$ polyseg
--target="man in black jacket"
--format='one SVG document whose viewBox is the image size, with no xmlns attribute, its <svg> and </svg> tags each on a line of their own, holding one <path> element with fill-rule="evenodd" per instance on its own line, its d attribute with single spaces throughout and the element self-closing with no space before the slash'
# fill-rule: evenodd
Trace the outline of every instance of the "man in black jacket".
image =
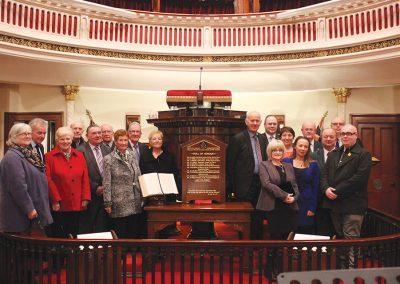
<svg viewBox="0 0 400 284">
<path fill-rule="evenodd" d="M 312 153 L 312 157 L 317 163 L 321 173 L 323 172 L 327 158 L 329 153 L 335 149 L 336 137 L 336 133 L 334 129 L 330 128 L 323 129 L 321 136 L 321 140 L 323 147 Z M 318 235 L 324 235 L 331 236 L 335 234 L 333 226 L 330 215 L 330 210 L 322 207 L 324 197 L 320 192 L 318 195 L 318 199 L 317 208 L 315 214 L 315 233 Z"/>
<path fill-rule="evenodd" d="M 229 192 L 234 195 L 236 201 L 250 201 L 255 209 L 261 188 L 259 176 L 259 165 L 261 161 L 266 160 L 266 136 L 262 135 L 257 132 L 261 123 L 261 117 L 259 113 L 254 111 L 247 112 L 245 121 L 247 129 L 239 133 L 232 137 L 228 146 L 227 155 L 227 169 L 229 188 Z M 252 216 L 252 227 L 251 235 L 252 239 L 262 239 L 262 223 L 263 219 L 262 213 L 255 211 Z"/>
<path fill-rule="evenodd" d="M 82 136 L 84 129 L 83 129 L 84 127 L 82 123 L 80 122 L 74 122 L 70 124 L 70 128 L 73 130 L 73 140 L 71 146 L 75 149 L 79 147 L 81 145 L 85 143 L 85 141 Z"/>
<path fill-rule="evenodd" d="M 321 188 L 324 198 L 322 207 L 331 209 L 331 215 L 337 236 L 346 239 L 352 239 L 360 237 L 360 233 L 364 215 L 366 212 L 368 204 L 367 195 L 367 186 L 371 168 L 371 154 L 357 143 L 357 130 L 355 126 L 348 124 L 342 127 L 340 134 L 343 144 L 340 148 L 333 150 L 328 156 L 321 180 Z"/>
</svg>

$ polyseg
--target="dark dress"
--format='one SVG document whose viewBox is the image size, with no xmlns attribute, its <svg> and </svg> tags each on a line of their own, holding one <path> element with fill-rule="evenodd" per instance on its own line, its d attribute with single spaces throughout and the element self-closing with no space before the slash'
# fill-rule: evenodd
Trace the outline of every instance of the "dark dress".
<svg viewBox="0 0 400 284">
<path fill-rule="evenodd" d="M 180 183 L 178 179 L 178 169 L 175 162 L 174 157 L 168 152 L 164 151 L 156 158 L 153 156 L 151 148 L 146 148 L 140 155 L 140 161 L 139 166 L 142 174 L 158 172 L 156 173 L 170 173 L 174 174 L 175 181 L 177 185 L 179 193 L 181 194 L 181 188 Z M 176 224 L 175 223 L 168 226 L 159 232 L 160 238 L 164 239 L 174 235 L 178 235 L 182 232 L 176 228 Z M 177 198 L 175 194 L 170 194 L 165 196 L 166 202 L 176 202 L 176 198 Z M 147 226 L 146 221 L 147 217 L 144 213 L 143 217 L 143 226 Z M 148 197 L 145 203 L 148 203 L 150 199 Z M 157 197 L 152 198 L 156 199 Z"/>
<path fill-rule="evenodd" d="M 298 211 L 291 208 L 290 205 L 284 202 L 279 198 L 275 198 L 275 209 L 267 212 L 267 216 L 271 238 L 272 239 L 286 239 L 289 232 L 296 230 L 297 226 L 297 219 Z M 283 190 L 289 193 L 294 193 L 291 184 L 287 182 L 286 174 L 280 166 L 275 166 L 280 176 L 281 183 L 278 186 Z M 282 222 L 283 219 L 286 222 Z"/>
<path fill-rule="evenodd" d="M 304 227 L 302 233 L 313 233 L 314 216 L 307 216 L 308 211 L 316 212 L 317 202 L 318 196 L 320 175 L 320 171 L 317 162 L 311 161 L 308 168 L 301 169 L 294 167 L 295 174 L 300 194 L 298 201 L 299 210 L 298 221 L 299 229 L 302 229 L 299 227 Z M 293 159 L 284 159 L 283 161 L 288 163 L 293 164 Z"/>
</svg>

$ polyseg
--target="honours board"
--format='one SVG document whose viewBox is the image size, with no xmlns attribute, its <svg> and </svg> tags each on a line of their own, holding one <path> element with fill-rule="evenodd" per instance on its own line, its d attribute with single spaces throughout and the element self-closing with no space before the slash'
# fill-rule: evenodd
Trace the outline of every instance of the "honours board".
<svg viewBox="0 0 400 284">
<path fill-rule="evenodd" d="M 183 144 L 182 145 L 182 202 L 188 202 L 194 200 L 212 200 L 221 202 L 225 202 L 225 184 L 226 162 L 225 158 L 227 145 L 217 140 L 207 136 L 200 136 Z"/>
</svg>

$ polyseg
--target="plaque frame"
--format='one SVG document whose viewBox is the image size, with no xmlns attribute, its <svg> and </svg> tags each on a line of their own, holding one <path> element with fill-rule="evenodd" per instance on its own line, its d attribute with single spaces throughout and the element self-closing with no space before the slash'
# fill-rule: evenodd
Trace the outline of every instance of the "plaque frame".
<svg viewBox="0 0 400 284">
<path fill-rule="evenodd" d="M 210 200 L 224 203 L 226 199 L 226 154 L 227 144 L 208 136 L 203 135 L 181 144 L 182 179 L 182 201 L 186 203 L 197 200 Z M 191 160 L 194 164 L 190 166 L 188 160 Z M 218 178 L 215 177 L 215 172 L 218 171 Z M 207 179 L 207 173 L 210 173 L 209 177 Z M 194 165 L 198 165 L 197 170 Z M 195 173 L 193 176 L 193 170 Z"/>
</svg>

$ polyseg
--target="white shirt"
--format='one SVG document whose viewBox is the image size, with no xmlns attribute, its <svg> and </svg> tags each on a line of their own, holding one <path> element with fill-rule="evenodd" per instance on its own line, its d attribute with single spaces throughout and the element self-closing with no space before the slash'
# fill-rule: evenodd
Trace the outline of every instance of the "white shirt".
<svg viewBox="0 0 400 284">
<path fill-rule="evenodd" d="M 324 148 L 323 147 L 324 153 L 324 159 L 325 163 L 327 159 L 327 156 L 330 151 Z"/>
<path fill-rule="evenodd" d="M 275 140 L 275 134 L 269 135 L 271 134 L 267 134 L 268 143 L 269 142 L 271 142 L 274 138 Z"/>
</svg>

